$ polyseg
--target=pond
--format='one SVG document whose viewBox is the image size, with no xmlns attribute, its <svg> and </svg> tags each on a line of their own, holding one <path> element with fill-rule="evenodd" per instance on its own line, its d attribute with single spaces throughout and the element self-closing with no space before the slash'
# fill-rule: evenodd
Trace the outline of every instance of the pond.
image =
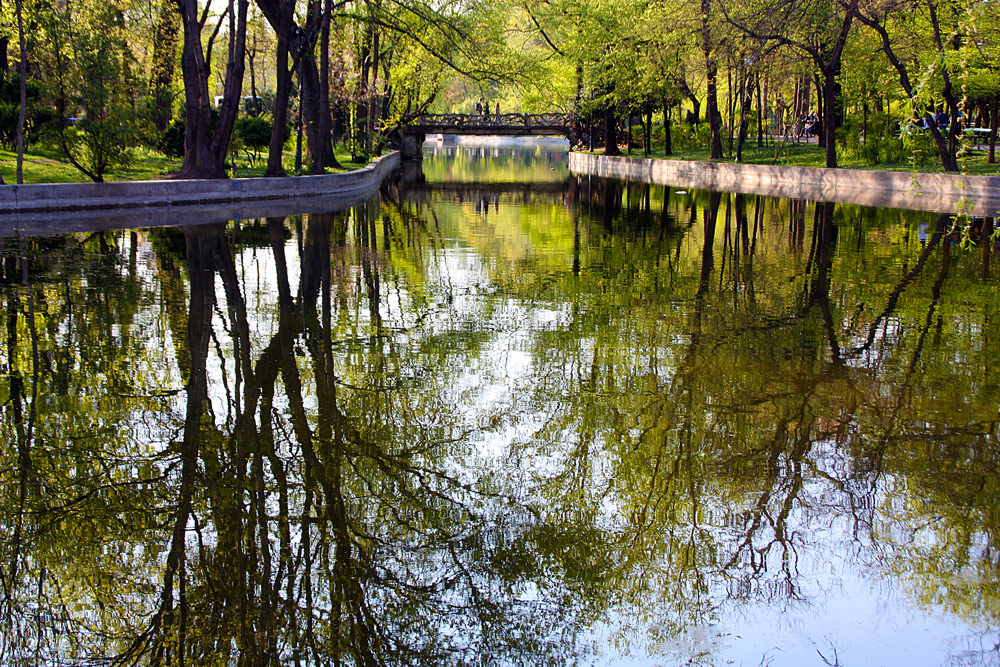
<svg viewBox="0 0 1000 667">
<path fill-rule="evenodd" d="M 557 147 L 429 146 L 422 170 L 385 184 L 379 197 L 349 210 L 208 225 L 1 239 L 0 665 L 50 665 L 108 661 L 147 665 L 995 665 L 1000 663 L 1000 280 L 991 242 L 951 235 L 949 216 L 677 189 L 573 176 Z"/>
</svg>

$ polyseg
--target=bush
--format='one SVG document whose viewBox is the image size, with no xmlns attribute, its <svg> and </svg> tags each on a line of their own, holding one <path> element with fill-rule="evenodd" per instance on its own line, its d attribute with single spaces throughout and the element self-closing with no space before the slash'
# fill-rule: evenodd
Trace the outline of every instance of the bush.
<svg viewBox="0 0 1000 667">
<path fill-rule="evenodd" d="M 898 136 L 898 124 L 885 114 L 873 114 L 869 116 L 866 133 L 863 123 L 854 118 L 837 129 L 837 142 L 847 154 L 854 156 L 869 165 L 892 164 L 903 163 L 909 159 L 912 145 L 908 147 L 908 139 Z"/>
<path fill-rule="evenodd" d="M 246 147 L 258 150 L 269 145 L 273 125 L 271 121 L 265 118 L 257 116 L 243 116 L 238 118 L 235 124 L 234 131 L 242 140 Z"/>
<path fill-rule="evenodd" d="M 183 157 L 184 153 L 185 133 L 186 125 L 182 114 L 178 119 L 171 121 L 166 130 L 161 133 L 155 147 L 165 155 L 172 157 Z M 210 131 L 214 131 L 219 118 L 219 112 L 215 109 L 211 109 Z"/>
<path fill-rule="evenodd" d="M 243 116 L 237 119 L 234 129 L 234 143 L 237 149 L 244 151 L 252 168 L 261 158 L 261 153 L 269 147 L 274 122 L 269 118 L 261 116 Z M 286 124 L 283 141 L 287 142 L 291 130 Z"/>
<path fill-rule="evenodd" d="M 702 122 L 693 125 L 685 122 L 672 125 L 672 147 L 674 151 L 685 151 L 693 149 L 706 148 L 710 146 L 710 128 L 708 122 Z"/>
<path fill-rule="evenodd" d="M 156 146 L 164 155 L 175 157 L 184 157 L 185 129 L 185 124 L 183 120 L 176 120 L 171 122 L 160 136 Z"/>
</svg>

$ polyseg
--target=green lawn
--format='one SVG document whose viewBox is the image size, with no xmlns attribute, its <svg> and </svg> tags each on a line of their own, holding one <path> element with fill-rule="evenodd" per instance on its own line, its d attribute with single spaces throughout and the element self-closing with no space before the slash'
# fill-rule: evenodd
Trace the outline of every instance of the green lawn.
<svg viewBox="0 0 1000 667">
<path fill-rule="evenodd" d="M 814 143 L 775 142 L 760 148 L 754 139 L 744 147 L 743 162 L 750 164 L 772 164 L 788 166 L 825 167 L 825 150 Z M 847 151 L 838 151 L 838 163 L 841 168 L 892 171 L 916 171 L 924 173 L 943 173 L 940 161 L 936 154 L 923 149 L 914 160 L 912 155 L 902 162 L 871 164 Z M 986 150 L 969 150 L 965 158 L 965 174 L 1000 176 L 1000 164 L 988 164 Z M 675 160 L 710 161 L 709 150 L 705 148 L 675 150 L 671 156 L 664 156 L 662 147 L 653 151 L 651 157 Z M 632 157 L 643 157 L 641 146 L 633 146 Z M 734 162 L 734 157 L 727 152 L 727 157 L 718 162 Z M 603 150 L 595 150 L 594 154 L 603 154 Z M 621 151 L 625 156 L 625 147 Z"/>
<path fill-rule="evenodd" d="M 35 144 L 24 156 L 23 179 L 25 184 L 90 182 L 88 178 L 73 166 L 55 149 Z M 172 158 L 148 149 L 136 149 L 130 166 L 114 169 L 105 175 L 105 181 L 136 181 L 161 179 L 180 168 L 182 162 L 180 158 Z M 15 184 L 17 159 L 15 151 L 0 148 L 0 171 L 6 184 Z M 236 174 L 240 177 L 262 176 L 266 165 L 266 156 L 251 167 L 244 155 L 236 159 Z M 348 152 L 338 146 L 336 153 L 338 161 L 344 166 L 343 170 L 327 169 L 327 174 L 354 170 L 367 166 L 368 162 L 353 162 Z M 294 173 L 295 151 L 285 151 L 283 162 L 288 173 Z"/>
<path fill-rule="evenodd" d="M 252 162 L 245 153 L 241 153 L 236 162 L 236 173 L 239 178 L 259 177 L 263 176 L 266 166 L 267 156 L 265 151 L 263 155 Z M 327 168 L 324 173 L 341 173 L 362 168 L 368 165 L 368 161 L 352 161 L 349 151 L 343 145 L 339 145 L 333 150 L 338 161 L 344 168 L 340 169 Z M 287 173 L 291 175 L 296 173 L 295 166 L 295 150 L 284 150 L 282 164 Z M 303 164 L 302 173 L 307 173 L 308 165 Z"/>
</svg>

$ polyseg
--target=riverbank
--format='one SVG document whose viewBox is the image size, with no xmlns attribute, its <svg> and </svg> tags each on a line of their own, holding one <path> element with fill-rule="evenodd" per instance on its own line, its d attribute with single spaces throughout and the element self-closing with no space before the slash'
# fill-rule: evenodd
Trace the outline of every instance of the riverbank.
<svg viewBox="0 0 1000 667">
<path fill-rule="evenodd" d="M 1000 212 L 1000 176 L 985 176 L 842 169 L 671 160 L 648 158 L 611 157 L 586 153 L 569 152 L 569 169 L 575 173 L 602 177 L 634 180 L 676 187 L 730 191 L 787 198 L 850 203 L 872 206 L 950 213 L 964 211 L 974 215 L 992 216 Z"/>
<path fill-rule="evenodd" d="M 34 145 L 24 154 L 23 169 L 23 184 L 88 183 L 93 182 L 70 163 L 62 152 L 55 147 L 43 145 Z M 127 165 L 114 167 L 104 174 L 104 182 L 164 180 L 167 175 L 180 169 L 182 164 L 182 158 L 167 156 L 157 151 L 144 148 L 135 148 Z M 247 155 L 242 154 L 236 158 L 233 177 L 242 178 L 262 177 L 266 168 L 266 154 L 251 161 Z M 0 148 L 0 173 L 8 185 L 16 183 L 17 155 L 15 151 Z M 367 162 L 353 162 L 350 153 L 341 146 L 337 146 L 336 157 L 344 169 L 332 172 L 350 171 L 366 167 Z M 294 173 L 295 151 L 285 151 L 283 162 L 287 171 Z"/>
<path fill-rule="evenodd" d="M 310 176 L 216 180 L 167 180 L 126 182 L 15 185 L 0 186 L 0 235 L 83 231 L 113 219 L 144 220 L 140 226 L 172 225 L 288 214 L 313 210 L 333 210 L 369 197 L 377 191 L 384 178 L 400 166 L 399 152 L 392 152 L 374 160 L 364 168 L 344 173 Z"/>
</svg>

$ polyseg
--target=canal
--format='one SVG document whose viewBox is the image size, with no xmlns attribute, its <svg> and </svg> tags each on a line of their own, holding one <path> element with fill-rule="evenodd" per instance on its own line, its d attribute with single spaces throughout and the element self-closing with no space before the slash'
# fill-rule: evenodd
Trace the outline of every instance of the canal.
<svg viewBox="0 0 1000 667">
<path fill-rule="evenodd" d="M 349 210 L 215 224 L 2 239 L 0 331 L 0 664 L 283 665 L 995 665 L 1000 663 L 1000 287 L 994 245 L 951 235 L 948 215 L 693 191 L 573 176 L 559 147 L 445 146 L 428 143 L 423 166 L 385 184 L 377 198 Z"/>
</svg>

